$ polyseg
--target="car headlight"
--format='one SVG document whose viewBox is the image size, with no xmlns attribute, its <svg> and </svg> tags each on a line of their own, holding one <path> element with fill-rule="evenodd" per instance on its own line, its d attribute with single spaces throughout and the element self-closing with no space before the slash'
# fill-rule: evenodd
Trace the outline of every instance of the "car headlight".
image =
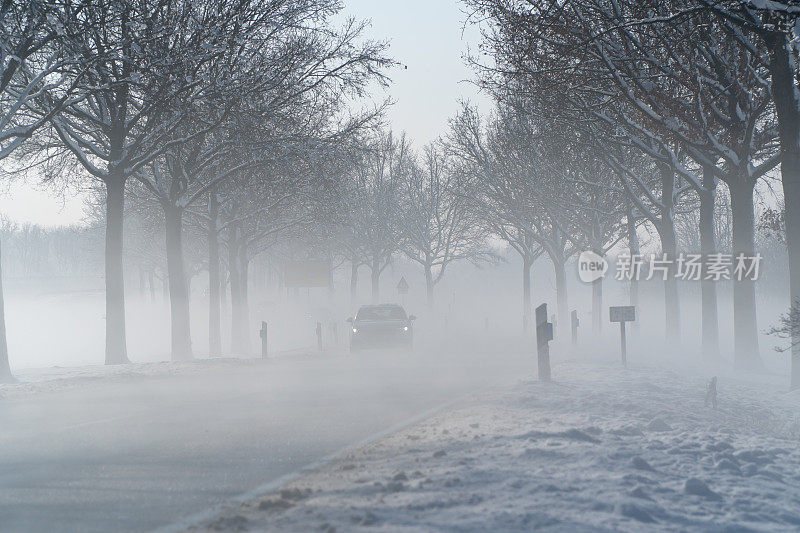
<svg viewBox="0 0 800 533">
<path fill-rule="evenodd" d="M 357 328 L 352 328 L 352 332 L 353 334 L 357 334 L 358 330 Z"/>
<path fill-rule="evenodd" d="M 409 329 L 409 327 L 408 326 L 404 326 L 403 329 L 403 331 L 407 332 Z"/>
</svg>

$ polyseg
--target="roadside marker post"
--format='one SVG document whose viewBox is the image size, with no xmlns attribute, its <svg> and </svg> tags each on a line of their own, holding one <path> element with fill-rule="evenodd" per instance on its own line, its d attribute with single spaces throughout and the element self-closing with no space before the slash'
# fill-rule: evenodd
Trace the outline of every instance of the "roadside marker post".
<svg viewBox="0 0 800 533">
<path fill-rule="evenodd" d="M 627 366 L 626 322 L 634 322 L 636 319 L 636 311 L 635 306 L 617 306 L 609 308 L 610 322 L 616 322 L 620 323 L 621 355 L 623 365 Z"/>
<path fill-rule="evenodd" d="M 262 345 L 261 350 L 262 359 L 268 358 L 268 325 L 266 321 L 262 321 L 261 325 L 261 329 L 259 333 L 260 335 Z"/>
<path fill-rule="evenodd" d="M 572 345 L 575 346 L 577 345 L 578 335 L 578 329 L 580 322 L 576 310 L 571 311 L 571 319 L 572 341 Z"/>
<path fill-rule="evenodd" d="M 553 340 L 553 324 L 547 321 L 547 304 L 542 304 L 535 310 L 538 362 L 538 372 L 540 381 L 550 382 L 551 378 L 551 374 L 549 348 L 549 342 Z"/>
</svg>

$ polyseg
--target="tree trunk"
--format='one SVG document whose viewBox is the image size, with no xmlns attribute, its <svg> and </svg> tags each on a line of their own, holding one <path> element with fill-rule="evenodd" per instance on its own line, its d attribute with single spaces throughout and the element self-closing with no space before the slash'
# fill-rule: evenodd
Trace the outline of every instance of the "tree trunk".
<svg viewBox="0 0 800 533">
<path fill-rule="evenodd" d="M 800 154 L 791 154 L 795 160 L 789 164 L 785 162 L 788 158 L 784 159 L 783 168 L 783 186 L 785 198 L 785 231 L 787 243 L 789 262 L 790 288 L 790 302 L 795 313 L 800 307 Z M 792 347 L 791 352 L 791 377 L 790 386 L 792 390 L 800 388 L 800 331 L 796 327 L 791 336 Z M 792 177 L 787 177 L 788 173 Z"/>
<path fill-rule="evenodd" d="M 427 302 L 428 308 L 433 311 L 434 305 L 434 284 L 432 271 L 432 267 L 430 264 L 424 264 L 426 286 Z"/>
<path fill-rule="evenodd" d="M 350 289 L 350 293 L 351 307 L 355 308 L 357 300 L 358 276 L 358 270 L 359 266 L 358 261 L 354 259 L 355 260 L 351 260 L 351 268 Z"/>
<path fill-rule="evenodd" d="M 599 335 L 602 331 L 603 299 L 603 278 L 601 277 L 592 282 L 592 321 L 593 331 L 595 335 Z"/>
<path fill-rule="evenodd" d="M 244 318 L 243 313 L 244 309 L 242 300 L 244 292 L 243 287 L 242 270 L 239 264 L 240 258 L 239 248 L 240 244 L 240 240 L 238 227 L 234 223 L 229 230 L 228 247 L 228 266 L 230 282 L 231 326 L 231 351 L 235 354 L 242 355 L 246 353 L 246 340 L 244 337 Z"/>
<path fill-rule="evenodd" d="M 221 339 L 221 319 L 220 312 L 221 308 L 220 293 L 220 265 L 218 225 L 219 211 L 219 205 L 216 191 L 211 191 L 209 201 L 209 224 L 208 228 L 209 276 L 209 352 L 210 356 L 220 357 L 222 352 Z"/>
<path fill-rule="evenodd" d="M 144 299 L 146 292 L 146 274 L 144 268 L 140 266 L 139 269 L 139 296 Z"/>
<path fill-rule="evenodd" d="M 733 280 L 734 314 L 734 360 L 737 367 L 749 370 L 759 370 L 764 368 L 759 351 L 754 280 L 749 279 Z M 754 214 L 753 195 L 754 183 L 745 176 L 740 176 L 738 180 L 730 185 L 732 217 L 734 266 L 738 255 L 742 254 L 746 257 L 752 257 L 754 253 Z"/>
<path fill-rule="evenodd" d="M 335 291 L 335 272 L 333 257 L 332 253 L 328 252 L 328 301 L 330 306 L 333 307 L 334 305 Z M 266 288 L 266 279 L 264 285 Z"/>
<path fill-rule="evenodd" d="M 671 222 L 663 222 L 664 225 L 659 232 L 663 252 L 669 262 L 669 269 L 664 285 L 665 325 L 665 335 L 670 344 L 679 344 L 681 339 L 680 322 L 680 311 L 677 282 L 673 266 L 674 266 L 677 256 L 677 239 L 674 226 Z"/>
<path fill-rule="evenodd" d="M 636 224 L 636 220 L 631 210 L 629 210 L 627 216 L 627 232 L 629 251 L 632 261 L 640 255 L 640 248 Z M 637 308 L 638 312 L 639 292 L 639 287 L 638 272 L 634 271 L 630 281 L 630 285 L 629 304 Z M 636 321 L 631 324 L 632 329 L 638 329 L 638 322 Z"/>
<path fill-rule="evenodd" d="M 566 273 L 566 260 L 562 258 L 556 258 L 553 262 L 555 277 L 557 300 L 558 326 L 556 332 L 566 338 L 570 333 L 571 329 L 569 316 L 568 293 Z"/>
<path fill-rule="evenodd" d="M 238 265 L 241 269 L 239 282 L 241 291 L 240 298 L 240 303 L 241 307 L 240 314 L 241 321 L 239 328 L 241 338 L 243 353 L 247 354 L 251 353 L 250 331 L 249 298 L 249 262 L 247 245 L 243 238 L 238 248 L 239 252 L 239 258 Z"/>
<path fill-rule="evenodd" d="M 220 293 L 221 315 L 226 317 L 229 313 L 229 307 L 228 309 L 229 301 L 228 297 L 229 295 L 229 271 L 226 264 L 223 261 L 220 265 Z"/>
<path fill-rule="evenodd" d="M 2 274 L 1 255 L 0 257 L 0 383 L 12 383 L 16 381 L 11 372 L 9 360 L 9 355 L 7 343 L 6 327 L 4 307 L 4 293 L 2 283 Z"/>
<path fill-rule="evenodd" d="M 531 296 L 532 292 L 531 287 L 531 272 L 533 261 L 527 257 L 523 257 L 522 279 L 523 291 L 523 331 L 527 332 L 531 329 L 532 323 L 532 305 Z"/>
<path fill-rule="evenodd" d="M 379 284 L 380 272 L 380 262 L 377 260 L 373 260 L 371 266 L 371 276 L 372 294 L 371 296 L 373 304 L 378 304 L 380 299 L 380 288 Z"/>
<path fill-rule="evenodd" d="M 151 303 L 155 302 L 156 298 L 156 293 L 154 277 L 154 273 L 151 268 L 147 273 L 148 283 Z"/>
<path fill-rule="evenodd" d="M 106 340 L 105 363 L 109 365 L 129 363 L 126 344 L 125 306 L 123 260 L 123 226 L 125 179 L 118 176 L 111 176 L 106 182 L 107 195 L 106 212 L 105 274 L 106 302 Z"/>
<path fill-rule="evenodd" d="M 705 272 L 703 272 L 703 278 L 701 282 L 702 342 L 703 357 L 710 360 L 716 359 L 719 355 L 719 334 L 716 286 L 715 281 L 705 280 Z M 705 264 L 709 255 L 716 252 L 715 232 L 714 223 L 716 187 L 716 181 L 713 175 L 713 169 L 704 167 L 703 176 L 703 191 L 699 192 L 700 204 L 700 245 Z"/>
<path fill-rule="evenodd" d="M 677 281 L 674 268 L 677 258 L 677 238 L 674 223 L 673 199 L 675 174 L 672 169 L 665 165 L 660 169 L 662 185 L 662 205 L 661 218 L 658 231 L 662 246 L 662 251 L 669 263 L 669 269 L 664 283 L 665 327 L 665 333 L 667 341 L 672 344 L 679 344 L 681 339 L 680 322 L 680 310 Z"/>
<path fill-rule="evenodd" d="M 800 94 L 796 85 L 794 66 L 796 62 L 784 35 L 776 35 L 768 42 L 770 50 L 770 68 L 776 112 L 780 136 L 782 181 L 785 206 L 785 230 L 789 264 L 790 290 L 790 302 L 792 306 L 800 305 Z M 793 331 L 791 341 L 792 345 L 790 389 L 800 389 L 800 331 Z"/>
<path fill-rule="evenodd" d="M 192 358 L 189 299 L 182 244 L 182 220 L 183 210 L 173 206 L 165 206 L 166 247 L 167 267 L 169 283 L 172 361 L 188 360 Z"/>
</svg>

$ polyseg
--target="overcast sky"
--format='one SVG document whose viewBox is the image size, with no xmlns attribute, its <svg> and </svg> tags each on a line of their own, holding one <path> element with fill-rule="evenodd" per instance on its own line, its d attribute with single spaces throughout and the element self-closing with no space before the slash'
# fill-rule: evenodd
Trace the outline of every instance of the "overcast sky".
<svg viewBox="0 0 800 533">
<path fill-rule="evenodd" d="M 456 112 L 460 98 L 485 103 L 473 85 L 464 81 L 472 78 L 472 72 L 464 63 L 462 56 L 468 45 L 474 49 L 478 36 L 473 28 L 462 35 L 463 14 L 459 0 L 403 0 L 399 1 L 367 0 L 344 0 L 346 13 L 360 19 L 370 19 L 372 23 L 369 33 L 372 38 L 389 40 L 391 44 L 390 55 L 409 68 L 393 70 L 390 74 L 394 83 L 384 96 L 389 96 L 397 103 L 389 110 L 388 119 L 396 132 L 406 131 L 418 148 L 446 132 L 448 118 Z M 84 219 L 84 200 L 81 195 L 72 193 L 66 198 L 43 189 L 38 190 L 30 184 L 19 183 L 0 190 L 0 213 L 18 222 L 34 222 L 48 226 L 79 223 Z"/>
<path fill-rule="evenodd" d="M 463 19 L 462 6 L 458 0 L 410 0 L 389 2 L 370 0 L 345 0 L 348 12 L 359 18 L 366 18 L 372 21 L 371 35 L 375 38 L 389 39 L 392 57 L 407 66 L 408 70 L 398 69 L 392 72 L 393 85 L 388 91 L 396 102 L 388 115 L 394 130 L 405 130 L 419 147 L 445 132 L 448 119 L 457 111 L 459 99 L 479 100 L 478 91 L 468 80 L 473 76 L 471 69 L 465 65 L 462 56 L 469 46 L 474 49 L 478 41 L 477 30 L 468 27 L 462 36 Z"/>
</svg>

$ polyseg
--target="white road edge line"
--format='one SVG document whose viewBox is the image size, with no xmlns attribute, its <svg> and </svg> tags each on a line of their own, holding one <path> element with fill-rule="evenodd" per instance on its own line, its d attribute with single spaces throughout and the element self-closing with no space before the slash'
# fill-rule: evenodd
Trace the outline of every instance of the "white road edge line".
<svg viewBox="0 0 800 533">
<path fill-rule="evenodd" d="M 482 388 L 465 394 L 422 412 L 353 444 L 348 445 L 320 459 L 247 492 L 234 497 L 222 503 L 179 520 L 169 525 L 157 528 L 151 533 L 174 533 L 183 531 L 193 526 L 197 526 L 223 513 L 233 504 L 240 504 L 264 496 L 273 492 L 277 489 L 313 471 L 329 464 L 349 451 L 366 446 L 430 417 L 443 410 L 476 395 Z"/>
</svg>

